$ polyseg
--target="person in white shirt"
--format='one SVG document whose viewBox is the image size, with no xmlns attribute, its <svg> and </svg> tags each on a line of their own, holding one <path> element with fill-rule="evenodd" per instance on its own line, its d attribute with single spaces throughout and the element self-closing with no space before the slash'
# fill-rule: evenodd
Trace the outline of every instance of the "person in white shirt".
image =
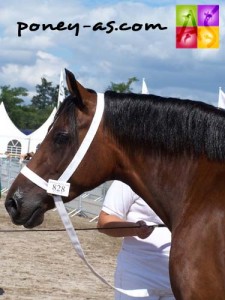
<svg viewBox="0 0 225 300">
<path fill-rule="evenodd" d="M 99 231 L 108 235 L 115 237 L 124 237 L 121 249 L 117 258 L 117 265 L 115 273 L 115 287 L 127 290 L 142 289 L 147 289 L 149 294 L 148 298 L 135 297 L 131 297 L 116 291 L 115 294 L 115 300 L 147 299 L 156 300 L 175 300 L 171 288 L 168 267 L 170 247 L 171 243 L 171 232 L 165 227 L 156 227 L 155 230 L 147 225 L 164 224 L 161 220 L 149 206 L 136 194 L 132 190 L 129 186 L 119 181 L 114 181 L 107 192 L 98 221 L 98 227 Z M 120 227 L 129 227 L 124 229 Z"/>
</svg>

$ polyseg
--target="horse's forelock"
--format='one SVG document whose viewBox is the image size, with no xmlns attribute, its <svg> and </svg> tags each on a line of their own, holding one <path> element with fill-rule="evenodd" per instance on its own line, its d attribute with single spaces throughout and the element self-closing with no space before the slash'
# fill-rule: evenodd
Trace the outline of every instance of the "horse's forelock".
<svg viewBox="0 0 225 300">
<path fill-rule="evenodd" d="M 69 126 L 69 130 L 73 138 L 73 139 L 77 139 L 77 130 L 75 112 L 76 108 L 76 104 L 75 97 L 71 95 L 67 96 L 69 97 L 66 97 L 59 107 L 57 111 L 53 121 L 49 128 L 49 130 L 54 126 L 59 118 L 66 120 L 67 120 Z"/>
</svg>

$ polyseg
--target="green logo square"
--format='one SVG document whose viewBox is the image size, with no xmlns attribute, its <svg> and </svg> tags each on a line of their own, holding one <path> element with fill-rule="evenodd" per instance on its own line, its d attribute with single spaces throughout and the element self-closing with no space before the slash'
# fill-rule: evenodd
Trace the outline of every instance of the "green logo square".
<svg viewBox="0 0 225 300">
<path fill-rule="evenodd" d="M 176 26 L 183 27 L 196 27 L 197 25 L 197 5 L 176 5 Z"/>
</svg>

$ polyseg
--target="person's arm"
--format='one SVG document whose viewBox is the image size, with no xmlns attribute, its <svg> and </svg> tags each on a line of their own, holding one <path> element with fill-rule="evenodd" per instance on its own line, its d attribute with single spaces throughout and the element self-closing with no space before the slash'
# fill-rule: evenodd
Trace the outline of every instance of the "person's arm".
<svg viewBox="0 0 225 300">
<path fill-rule="evenodd" d="M 133 222 L 128 222 L 114 215 L 107 214 L 106 212 L 102 211 L 101 211 L 98 219 L 98 223 L 97 225 L 99 232 L 106 234 L 113 237 L 114 237 L 137 236 L 142 239 L 146 238 L 151 234 L 154 229 L 155 228 L 148 227 L 144 221 L 139 221 L 135 223 Z M 130 227 L 128 228 L 119 228 L 121 227 Z M 114 228 L 112 229 L 106 229 L 108 228 Z"/>
</svg>

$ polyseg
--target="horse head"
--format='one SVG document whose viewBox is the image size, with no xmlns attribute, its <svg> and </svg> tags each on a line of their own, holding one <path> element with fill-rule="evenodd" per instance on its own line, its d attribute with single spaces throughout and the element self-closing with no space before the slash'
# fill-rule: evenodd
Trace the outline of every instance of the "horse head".
<svg viewBox="0 0 225 300">
<path fill-rule="evenodd" d="M 67 167 L 73 158 L 82 142 L 89 128 L 96 109 L 97 94 L 93 91 L 88 90 L 81 85 L 70 71 L 66 70 L 66 80 L 70 94 L 61 105 L 56 114 L 55 118 L 39 148 L 27 165 L 28 168 L 47 182 L 50 179 L 57 180 Z M 5 204 L 7 210 L 13 222 L 18 225 L 23 225 L 29 228 L 36 226 L 42 223 L 46 211 L 54 207 L 54 202 L 52 196 L 48 194 L 45 190 L 35 184 L 21 173 L 20 173 L 13 183 L 8 193 Z M 85 191 L 90 189 L 100 184 L 102 177 L 106 177 L 105 171 L 107 165 L 110 170 L 109 158 L 110 156 L 107 150 L 107 138 L 100 138 L 103 132 L 99 129 L 102 127 L 102 121 L 97 133 L 91 145 L 92 151 L 88 151 L 78 168 L 76 174 L 72 175 L 69 181 L 71 185 L 69 196 L 63 198 L 64 203 L 70 201 Z M 100 148 L 102 154 L 99 156 Z M 104 142 L 104 147 L 100 145 Z"/>
</svg>

